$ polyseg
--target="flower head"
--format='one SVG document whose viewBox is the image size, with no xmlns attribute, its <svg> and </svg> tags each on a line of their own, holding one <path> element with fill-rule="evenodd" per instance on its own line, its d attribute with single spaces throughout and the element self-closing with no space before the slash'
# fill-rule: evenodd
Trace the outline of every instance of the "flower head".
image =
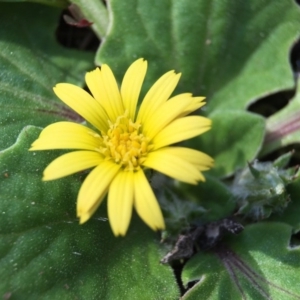
<svg viewBox="0 0 300 300">
<path fill-rule="evenodd" d="M 30 150 L 62 149 L 77 149 L 55 159 L 44 171 L 43 180 L 54 180 L 90 168 L 94 168 L 88 175 L 80 188 L 77 204 L 77 215 L 80 219 L 80 223 L 86 222 L 97 209 L 108 193 L 108 216 L 111 227 L 115 235 L 125 235 L 129 225 L 133 206 L 139 215 L 148 226 L 155 230 L 164 228 L 164 220 L 159 205 L 146 177 L 144 171 L 147 168 L 156 170 L 178 180 L 193 184 L 205 179 L 201 172 L 210 168 L 213 162 L 209 156 L 199 151 L 182 147 L 173 147 L 169 145 L 197 136 L 211 128 L 211 121 L 204 117 L 187 115 L 205 104 L 202 97 L 193 97 L 188 93 L 181 94 L 170 98 L 178 82 L 180 75 L 171 70 L 158 79 L 145 96 L 138 112 L 137 105 L 140 92 L 147 68 L 147 62 L 142 59 L 138 59 L 130 66 L 125 75 L 120 90 L 110 68 L 105 64 L 93 71 L 86 74 L 86 83 L 92 95 L 77 86 L 65 83 L 57 84 L 54 90 L 55 94 L 67 105 L 80 115 L 96 129 L 92 129 L 83 125 L 71 122 L 57 122 L 46 127 L 32 146 Z"/>
</svg>

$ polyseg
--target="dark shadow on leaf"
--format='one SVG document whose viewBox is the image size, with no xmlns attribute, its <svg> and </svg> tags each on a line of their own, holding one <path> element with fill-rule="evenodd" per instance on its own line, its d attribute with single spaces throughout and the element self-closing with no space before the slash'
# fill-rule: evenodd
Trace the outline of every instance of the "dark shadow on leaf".
<svg viewBox="0 0 300 300">
<path fill-rule="evenodd" d="M 247 108 L 251 112 L 261 115 L 265 117 L 269 117 L 277 112 L 281 109 L 285 107 L 294 96 L 295 94 L 295 89 L 293 90 L 289 90 L 283 91 L 258 99 Z"/>
</svg>

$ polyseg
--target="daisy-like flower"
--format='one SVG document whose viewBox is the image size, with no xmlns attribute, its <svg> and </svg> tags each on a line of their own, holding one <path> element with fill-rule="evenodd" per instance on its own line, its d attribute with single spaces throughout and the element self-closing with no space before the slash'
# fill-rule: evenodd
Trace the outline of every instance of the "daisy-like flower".
<svg viewBox="0 0 300 300">
<path fill-rule="evenodd" d="M 146 224 L 154 230 L 164 229 L 165 225 L 161 211 L 155 196 L 144 173 L 145 168 L 153 169 L 178 180 L 192 184 L 205 180 L 201 172 L 208 169 L 212 166 L 213 160 L 207 155 L 199 151 L 182 147 L 175 147 L 170 145 L 199 135 L 210 129 L 211 121 L 205 117 L 188 115 L 205 104 L 202 97 L 194 97 L 189 93 L 180 94 L 170 98 L 180 78 L 180 74 L 170 71 L 160 77 L 147 93 L 138 111 L 137 105 L 140 92 L 147 68 L 147 62 L 142 59 L 138 59 L 130 66 L 125 75 L 120 90 L 110 68 L 105 64 L 91 72 L 87 73 L 85 79 L 91 95 L 79 87 L 66 83 L 57 84 L 54 88 L 55 94 L 66 104 L 92 125 L 95 129 L 73 122 L 57 122 L 46 127 L 41 133 L 38 139 L 32 144 L 30 151 L 56 149 L 74 149 L 78 150 L 63 155 L 54 160 L 44 171 L 43 180 L 54 180 L 90 168 L 94 168 L 85 179 L 79 191 L 77 205 L 77 215 L 80 219 L 80 223 L 84 223 L 91 217 L 108 193 L 108 217 L 114 235 L 125 235 L 130 222 L 133 206 Z"/>
</svg>

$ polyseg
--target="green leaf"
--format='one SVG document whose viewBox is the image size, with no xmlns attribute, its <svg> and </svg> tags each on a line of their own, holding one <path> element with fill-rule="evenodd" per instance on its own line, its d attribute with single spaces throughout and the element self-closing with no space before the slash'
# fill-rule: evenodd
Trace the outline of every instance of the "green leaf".
<svg viewBox="0 0 300 300">
<path fill-rule="evenodd" d="M 146 299 L 177 299 L 179 291 L 173 273 L 170 268 L 160 265 L 159 261 L 162 256 L 162 252 L 158 241 L 159 235 L 146 227 L 138 218 L 134 218 L 127 236 L 123 238 L 115 238 L 111 231 L 103 205 L 88 223 L 80 226 L 75 216 L 75 203 L 82 175 L 76 175 L 63 179 L 50 182 L 41 182 L 41 174 L 43 169 L 53 158 L 57 156 L 57 152 L 29 152 L 28 149 L 33 140 L 38 136 L 41 130 L 37 127 L 29 126 L 23 130 L 15 144 L 0 153 L 0 215 L 0 295 L 11 295 L 11 299 L 112 299 L 141 299 L 141 295 Z"/>
<path fill-rule="evenodd" d="M 186 142 L 186 144 L 196 149 L 200 149 L 211 156 L 215 159 L 215 165 L 209 173 L 220 177 L 231 175 L 236 171 L 245 167 L 248 161 L 252 161 L 256 156 L 264 139 L 265 119 L 257 115 L 248 113 L 241 110 L 237 111 L 233 110 L 218 110 L 211 114 L 212 123 L 212 127 L 211 131 L 205 134 Z"/>
<path fill-rule="evenodd" d="M 149 68 L 144 87 L 143 94 L 164 72 L 173 69 L 183 74 L 176 92 L 191 92 L 195 95 L 203 95 L 207 97 L 207 105 L 203 113 L 214 120 L 213 130 L 199 137 L 198 149 L 203 149 L 216 159 L 216 167 L 211 173 L 218 176 L 227 176 L 244 167 L 247 160 L 251 161 L 260 150 L 264 132 L 262 119 L 249 115 L 245 121 L 240 129 L 240 119 L 225 117 L 232 111 L 243 110 L 253 102 L 269 94 L 288 89 L 294 88 L 295 84 L 289 61 L 290 48 L 299 35 L 300 21 L 300 11 L 295 1 L 278 0 L 274 3 L 267 0 L 254 0 L 246 4 L 243 0 L 232 1 L 217 0 L 213 2 L 204 0 L 191 1 L 177 0 L 161 1 L 155 5 L 149 0 L 142 1 L 130 0 L 123 2 L 112 0 L 110 6 L 113 22 L 104 43 L 100 47 L 96 57 L 96 64 L 107 63 L 111 65 L 120 81 L 127 67 L 137 58 L 143 57 L 149 61 Z M 225 121 L 215 120 L 217 110 L 219 118 L 222 111 Z"/>
<path fill-rule="evenodd" d="M 150 68 L 146 86 L 148 87 L 163 73 L 172 69 L 183 73 L 178 90 L 182 92 L 192 92 L 196 95 L 205 95 L 208 99 L 208 112 L 217 109 L 243 109 L 257 99 L 271 93 L 294 87 L 294 81 L 289 62 L 289 56 L 290 48 L 299 35 L 300 17 L 300 11 L 294 0 L 277 0 L 276 2 L 267 0 L 254 0 L 246 2 L 242 0 L 219 0 L 213 1 L 201 0 L 193 1 L 177 0 L 159 1 L 153 5 L 153 0 L 129 0 L 125 1 L 111 0 L 110 5 L 113 23 L 105 41 L 100 47 L 95 61 L 99 64 L 104 62 L 111 65 L 117 73 L 119 80 L 132 61 L 140 57 L 149 60 Z"/>
<path fill-rule="evenodd" d="M 282 109 L 278 112 L 267 119 L 266 126 L 266 136 L 264 144 L 260 154 L 262 156 L 279 149 L 282 147 L 300 142 L 300 94 L 298 89 L 296 96 Z"/>
<path fill-rule="evenodd" d="M 283 223 L 259 223 L 247 226 L 240 235 L 227 237 L 223 245 L 217 246 L 214 252 L 201 252 L 188 261 L 183 270 L 182 276 L 183 284 L 186 285 L 190 282 L 197 281 L 193 287 L 181 298 L 185 300 L 202 299 L 253 299 L 257 300 L 264 299 L 299 299 L 300 295 L 299 279 L 300 273 L 300 248 L 291 248 L 289 245 L 292 229 L 290 226 Z"/>
<path fill-rule="evenodd" d="M 1 107 L 0 114 L 0 149 L 10 146 L 16 139 L 21 129 L 27 125 L 45 126 L 55 121 L 79 118 L 76 114 L 67 108 L 54 94 L 52 89 L 55 84 L 61 82 L 67 82 L 82 85 L 86 71 L 92 68 L 93 62 L 92 54 L 66 49 L 56 43 L 55 33 L 61 10 L 36 4 L 22 3 L 12 4 L 0 3 L 0 18 L 1 22 L 0 31 L 0 63 L 1 67 L 0 78 L 0 103 Z"/>
</svg>

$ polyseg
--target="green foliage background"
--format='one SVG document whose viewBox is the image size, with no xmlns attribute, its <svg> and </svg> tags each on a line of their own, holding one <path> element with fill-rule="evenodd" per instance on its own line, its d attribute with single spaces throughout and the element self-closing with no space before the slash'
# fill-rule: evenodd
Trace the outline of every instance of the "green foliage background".
<svg viewBox="0 0 300 300">
<path fill-rule="evenodd" d="M 79 226 L 75 214 L 77 192 L 85 174 L 74 175 L 64 179 L 46 183 L 41 181 L 42 171 L 51 160 L 59 155 L 58 151 L 40 153 L 28 152 L 30 145 L 37 137 L 43 127 L 60 120 L 81 120 L 55 97 L 52 88 L 58 82 L 68 82 L 84 87 L 84 73 L 103 63 L 109 64 L 120 82 L 126 69 L 136 59 L 143 56 L 150 64 L 142 94 L 165 72 L 172 69 L 183 74 L 176 92 L 190 92 L 208 97 L 206 108 L 200 112 L 213 120 L 213 129 L 204 135 L 186 142 L 188 146 L 204 151 L 215 158 L 215 167 L 207 173 L 208 181 L 195 187 L 183 185 L 177 187 L 182 198 L 203 209 L 202 223 L 233 215 L 235 205 L 230 190 L 220 179 L 228 178 L 257 157 L 300 141 L 299 120 L 299 96 L 296 90 L 295 96 L 285 108 L 268 118 L 249 112 L 249 105 L 270 94 L 289 89 L 295 89 L 297 85 L 289 61 L 290 49 L 299 37 L 300 9 L 293 0 L 254 0 L 250 1 L 208 0 L 174 0 L 158 1 L 146 0 L 108 1 L 107 8 L 97 0 L 75 1 L 93 24 L 93 29 L 103 40 L 96 54 L 63 48 L 55 39 L 55 33 L 65 1 L 43 1 L 38 3 L 17 3 L 27 1 L 0 1 L 0 192 L 0 295 L 6 299 L 147 299 L 180 299 L 180 290 L 171 266 L 162 266 L 159 261 L 167 253 L 167 247 L 160 243 L 160 235 L 151 231 L 134 216 L 126 238 L 115 238 L 110 230 L 104 204 L 87 225 Z M 223 238 L 229 254 L 223 258 L 216 252 L 200 252 L 190 259 L 182 270 L 181 279 L 185 287 L 192 281 L 198 282 L 184 294 L 183 299 L 299 299 L 300 254 L 298 239 L 291 247 L 290 239 L 299 229 L 299 184 L 297 180 L 287 188 L 292 202 L 281 215 L 272 215 L 271 219 L 246 226 L 244 232 L 237 236 Z M 295 126 L 282 137 L 275 134 L 282 128 L 290 128 L 291 121 Z"/>
</svg>

